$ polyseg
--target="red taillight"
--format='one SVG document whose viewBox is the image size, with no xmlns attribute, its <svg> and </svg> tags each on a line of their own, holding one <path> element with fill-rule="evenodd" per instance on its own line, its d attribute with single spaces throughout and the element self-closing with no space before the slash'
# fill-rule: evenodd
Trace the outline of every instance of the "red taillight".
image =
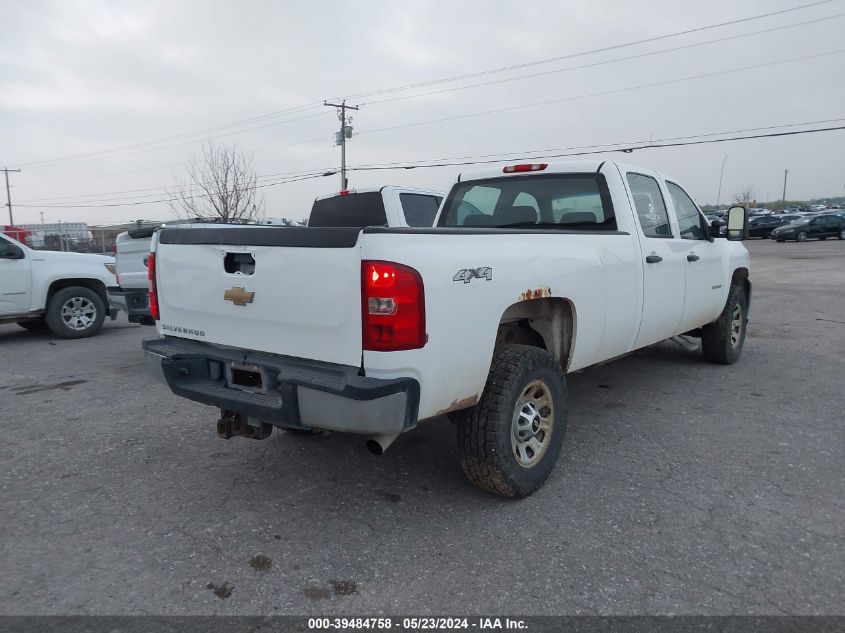
<svg viewBox="0 0 845 633">
<path fill-rule="evenodd" d="M 350 191 L 346 190 L 341 190 L 338 195 L 343 196 L 345 196 L 350 195 Z"/>
<path fill-rule="evenodd" d="M 536 164 L 520 164 L 503 167 L 503 173 L 517 173 L 541 171 L 548 167 L 548 163 L 540 163 Z"/>
<path fill-rule="evenodd" d="M 396 351 L 422 348 L 426 344 L 425 321 L 424 288 L 420 274 L 412 268 L 397 263 L 382 261 L 362 261 L 362 327 L 363 349 L 371 351 Z"/>
<path fill-rule="evenodd" d="M 151 314 L 154 320 L 159 320 L 159 307 L 157 293 L 156 271 L 155 258 L 155 253 L 150 253 L 147 260 L 149 284 L 149 305 Z"/>
</svg>

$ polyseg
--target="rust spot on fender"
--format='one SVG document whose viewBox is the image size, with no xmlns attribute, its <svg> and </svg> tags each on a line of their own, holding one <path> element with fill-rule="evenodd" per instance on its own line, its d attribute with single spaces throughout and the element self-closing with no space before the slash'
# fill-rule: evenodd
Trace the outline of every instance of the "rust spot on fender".
<svg viewBox="0 0 845 633">
<path fill-rule="evenodd" d="M 551 289 L 548 287 L 541 287 L 534 289 L 529 289 L 523 292 L 519 295 L 519 299 L 523 301 L 542 298 L 547 298 L 551 297 Z"/>
<path fill-rule="evenodd" d="M 446 413 L 459 410 L 473 406 L 478 402 L 478 395 L 476 394 L 461 399 L 457 399 L 445 408 L 437 412 L 436 415 L 442 415 Z"/>
</svg>

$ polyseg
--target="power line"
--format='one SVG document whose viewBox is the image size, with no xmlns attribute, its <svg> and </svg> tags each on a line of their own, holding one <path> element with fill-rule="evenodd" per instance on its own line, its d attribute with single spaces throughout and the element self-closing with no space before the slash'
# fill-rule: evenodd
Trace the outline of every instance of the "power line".
<svg viewBox="0 0 845 633">
<path fill-rule="evenodd" d="M 571 95 L 566 97 L 525 104 L 511 106 L 435 119 L 421 121 L 361 131 L 359 135 L 390 131 L 482 116 L 571 101 L 632 91 L 647 88 L 660 87 L 693 80 L 752 70 L 839 54 L 844 53 L 845 49 L 838 49 L 832 51 L 747 66 L 655 82 L 579 95 Z"/>
<path fill-rule="evenodd" d="M 605 60 L 523 75 L 492 80 L 459 86 L 455 86 L 431 91 L 368 101 L 362 104 L 370 106 L 385 103 L 389 103 L 446 93 L 534 78 L 600 66 L 649 57 L 661 54 L 694 48 L 779 31 L 817 23 L 845 16 L 844 12 L 801 22 L 766 29 L 681 45 L 674 47 Z"/>
<path fill-rule="evenodd" d="M 93 152 L 88 155 L 79 155 L 86 157 L 79 158 L 57 159 L 37 161 L 22 164 L 23 166 L 38 167 L 46 167 L 58 165 L 64 165 L 101 160 L 107 158 L 119 158 L 157 151 L 167 150 L 197 143 L 203 139 L 193 139 L 186 141 L 170 144 L 114 154 L 117 149 L 111 150 L 103 150 L 99 152 Z M 291 119 L 287 119 L 226 133 L 220 134 L 212 138 L 220 138 L 275 126 L 282 125 L 327 115 L 324 111 Z"/>
<path fill-rule="evenodd" d="M 417 165 L 436 162 L 446 165 L 478 164 L 480 159 L 495 158 L 492 162 L 515 160 L 512 155 L 519 155 L 523 156 L 528 154 L 544 156 L 551 153 L 578 150 L 613 148 L 643 145 L 656 142 L 651 140 L 620 142 L 564 147 L 514 151 L 475 155 L 406 161 L 364 164 L 349 169 L 358 170 L 366 168 L 377 169 L 414 169 Z M 845 121 L 845 117 L 818 120 L 765 126 L 664 138 L 657 141 L 675 141 L 705 138 L 730 134 L 738 134 L 812 125 L 820 125 Z M 446 162 L 448 161 L 469 161 L 467 162 Z"/>
<path fill-rule="evenodd" d="M 153 197 L 167 192 L 168 187 L 164 186 L 151 187 L 96 193 L 92 193 L 49 197 L 23 200 L 22 203 L 30 204 L 35 203 L 60 202 L 70 201 L 82 199 L 87 201 L 92 198 L 128 193 L 155 192 L 149 195 L 143 195 L 115 198 L 115 200 L 123 200 L 135 198 Z M 294 176 L 324 172 L 334 168 L 325 168 L 323 169 L 314 169 L 283 172 L 268 174 L 259 174 L 255 177 L 260 181 L 289 176 Z M 190 185 L 190 183 L 176 183 L 176 186 L 185 186 Z M 98 200 L 98 202 L 103 202 L 108 200 Z"/>
<path fill-rule="evenodd" d="M 643 39 L 544 59 L 501 67 L 418 83 L 350 95 L 346 95 L 345 99 L 358 99 L 383 94 L 467 79 L 561 61 L 577 57 L 600 53 L 700 32 L 780 15 L 830 3 L 839 0 L 821 0 L 776 11 L 684 30 Z"/>
<path fill-rule="evenodd" d="M 104 208 L 130 206 L 137 206 L 151 204 L 157 204 L 173 202 L 180 199 L 171 197 L 155 200 L 119 203 L 97 204 L 43 205 L 18 205 L 18 206 L 30 208 Z M 274 182 L 257 185 L 255 188 L 258 189 L 311 179 L 335 175 L 337 171 L 329 171 L 324 173 L 316 173 L 304 176 L 281 180 Z M 195 197 L 200 198 L 208 196 L 192 196 L 191 198 Z"/>
<path fill-rule="evenodd" d="M 414 165 L 392 165 L 349 167 L 348 171 L 371 171 L 433 168 L 489 164 L 513 161 L 532 160 L 618 153 L 630 153 L 641 150 L 680 147 L 758 139 L 783 137 L 845 130 L 845 125 L 808 129 L 776 132 L 719 138 L 702 138 L 709 136 L 731 134 L 735 132 L 718 132 L 686 137 L 673 137 L 635 144 L 611 143 L 562 149 L 583 149 L 584 151 L 511 156 L 517 152 L 504 153 L 508 158 L 431 163 Z M 156 200 L 106 204 L 34 205 L 17 205 L 22 207 L 47 208 L 100 208 L 156 204 L 175 201 L 176 197 Z M 335 175 L 337 171 L 326 171 L 259 185 L 255 188 L 262 188 L 317 178 Z M 770 128 L 779 127 L 789 127 L 802 124 L 789 124 L 781 126 L 769 126 Z M 845 119 L 828 119 L 835 122 Z M 676 142 L 675 139 L 688 139 Z"/>
<path fill-rule="evenodd" d="M 475 72 L 401 86 L 371 91 L 348 96 L 348 99 L 399 92 L 421 87 L 425 87 L 530 67 L 662 40 L 785 14 L 835 2 L 839 0 L 817 0 L 817 1 L 780 10 L 684 30 L 643 39 L 580 52 Z M 152 140 L 126 145 L 104 150 L 22 163 L 23 166 L 40 166 L 59 163 L 69 164 L 81 159 L 93 159 L 135 148 L 146 147 L 142 152 L 127 152 L 114 157 L 122 157 L 149 151 L 158 151 L 147 146 L 171 142 L 192 136 L 203 135 L 222 130 L 241 126 L 279 116 L 301 112 L 320 105 L 319 100 L 307 104 L 237 121 Z M 236 131 L 221 136 L 244 133 L 252 130 L 292 121 L 284 121 Z M 169 145 L 158 149 L 169 149 L 194 142 Z"/>
<path fill-rule="evenodd" d="M 679 147 L 757 139 L 793 136 L 814 133 L 820 133 L 845 130 L 845 125 L 820 128 L 779 132 L 722 138 L 697 140 L 678 142 L 665 142 L 661 139 L 653 142 L 611 149 L 598 149 L 587 151 L 553 154 L 545 154 L 529 156 L 514 156 L 505 160 L 510 161 L 521 161 L 606 154 L 619 152 L 624 153 L 630 153 L 641 150 Z M 499 159 L 444 163 L 435 163 L 411 166 L 351 167 L 349 171 L 366 171 L 431 168 L 489 164 L 504 162 L 505 159 Z"/>
</svg>

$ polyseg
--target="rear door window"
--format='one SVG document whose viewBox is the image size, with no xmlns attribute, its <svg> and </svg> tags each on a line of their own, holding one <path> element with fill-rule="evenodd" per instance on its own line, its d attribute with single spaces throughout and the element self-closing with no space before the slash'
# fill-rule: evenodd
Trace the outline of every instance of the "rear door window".
<svg viewBox="0 0 845 633">
<path fill-rule="evenodd" d="M 666 206 L 660 188 L 656 179 L 650 176 L 629 172 L 627 178 L 638 218 L 645 237 L 658 238 L 672 238 L 672 233 Z"/>
<path fill-rule="evenodd" d="M 442 198 L 437 196 L 421 194 L 401 193 L 399 197 L 406 223 L 412 227 L 432 227 Z"/>
<path fill-rule="evenodd" d="M 680 237 L 684 239 L 705 239 L 705 232 L 703 226 L 703 218 L 698 208 L 687 193 L 679 186 L 667 180 L 666 185 L 672 199 L 680 231 Z M 764 226 L 770 223 L 771 219 L 766 217 L 758 218 L 758 223 Z"/>
</svg>

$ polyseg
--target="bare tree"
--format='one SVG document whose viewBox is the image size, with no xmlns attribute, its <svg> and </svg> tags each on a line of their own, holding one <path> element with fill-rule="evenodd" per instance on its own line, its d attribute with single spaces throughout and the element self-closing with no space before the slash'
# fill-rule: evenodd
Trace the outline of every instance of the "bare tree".
<svg viewBox="0 0 845 633">
<path fill-rule="evenodd" d="M 739 192 L 734 195 L 734 204 L 746 207 L 751 207 L 755 201 L 755 196 L 752 186 L 744 185 Z"/>
<path fill-rule="evenodd" d="M 187 182 L 178 182 L 172 192 L 170 206 L 176 216 L 185 219 L 211 219 L 226 223 L 234 222 L 241 223 L 257 220 L 263 217 L 264 200 L 257 189 L 257 177 L 254 170 L 252 158 L 241 153 L 233 146 L 215 145 L 211 139 L 203 143 L 201 158 L 194 156 L 187 169 Z"/>
</svg>

